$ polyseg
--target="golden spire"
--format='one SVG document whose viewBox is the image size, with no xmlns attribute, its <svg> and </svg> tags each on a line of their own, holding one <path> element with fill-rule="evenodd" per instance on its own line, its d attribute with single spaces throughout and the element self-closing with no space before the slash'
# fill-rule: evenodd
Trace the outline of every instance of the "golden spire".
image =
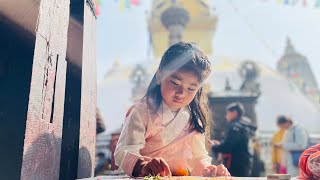
<svg viewBox="0 0 320 180">
<path fill-rule="evenodd" d="M 153 53 L 156 59 L 160 59 L 164 51 L 168 48 L 169 42 L 169 32 L 162 22 L 161 19 L 162 14 L 173 5 L 176 3 L 176 6 L 183 8 L 187 12 L 189 17 L 181 35 L 182 40 L 189 42 L 194 42 L 198 43 L 201 48 L 209 55 L 213 55 L 212 40 L 214 34 L 217 21 L 217 17 L 211 13 L 210 4 L 205 0 L 177 0 L 174 2 L 171 0 L 154 0 L 152 5 L 152 9 L 148 20 L 148 24 L 149 28 L 152 38 Z"/>
</svg>

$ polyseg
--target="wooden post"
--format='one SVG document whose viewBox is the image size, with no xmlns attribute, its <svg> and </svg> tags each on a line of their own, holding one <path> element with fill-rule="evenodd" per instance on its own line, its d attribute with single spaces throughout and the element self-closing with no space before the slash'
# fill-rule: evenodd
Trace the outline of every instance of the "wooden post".
<svg viewBox="0 0 320 180">
<path fill-rule="evenodd" d="M 54 1 L 48 0 L 41 0 L 36 28 L 36 37 L 32 71 L 32 75 L 29 98 L 27 118 L 24 145 L 23 158 L 21 174 L 21 179 L 58 179 L 59 175 L 60 155 L 61 145 L 63 112 L 65 89 L 66 61 L 67 33 L 69 21 L 69 0 L 58 0 Z"/>
<path fill-rule="evenodd" d="M 22 158 L 26 124 L 31 77 L 32 72 L 33 56 L 35 41 L 32 34 L 25 31 L 15 24 L 4 17 L 0 15 L 0 129 L 1 127 L 0 136 L 0 141 L 1 145 L 0 152 L 0 179 L 18 179 L 20 178 L 22 163 Z"/>
<path fill-rule="evenodd" d="M 84 178 L 89 177 L 94 175 L 95 157 L 95 148 L 96 126 L 96 91 L 97 87 L 96 82 L 96 58 L 95 54 L 96 46 L 95 37 L 96 33 L 95 24 L 96 19 L 95 14 L 95 9 L 94 5 L 91 0 L 90 1 L 86 0 L 87 4 L 84 8 L 83 39 L 82 80 L 81 114 L 79 147 L 78 168 L 78 178 Z"/>
<path fill-rule="evenodd" d="M 0 128 L 0 142 L 4 145 L 0 149 L 0 179 L 73 179 L 93 176 L 95 144 L 96 120 L 96 86 L 95 45 L 95 18 L 94 5 L 91 0 L 72 0 L 70 6 L 70 0 L 25 0 L 21 2 L 0 2 Z M 16 9 L 25 11 L 21 13 L 12 13 Z"/>
<path fill-rule="evenodd" d="M 67 179 L 76 179 L 77 177 L 78 156 L 79 152 L 80 113 L 81 109 L 80 107 L 81 103 L 81 69 L 68 61 L 67 69 L 66 84 L 65 100 L 64 111 L 63 126 L 63 130 L 61 150 L 60 173 L 60 180 Z"/>
<path fill-rule="evenodd" d="M 62 144 L 62 152 L 60 168 L 60 179 L 69 179 L 84 178 L 93 176 L 94 171 L 96 124 L 96 80 L 95 49 L 95 14 L 92 1 L 90 0 L 80 0 L 76 1 L 71 1 L 70 12 L 71 16 L 68 33 L 68 43 L 67 54 L 70 53 L 68 57 L 66 89 L 66 99 L 64 109 L 65 114 L 64 118 Z"/>
</svg>

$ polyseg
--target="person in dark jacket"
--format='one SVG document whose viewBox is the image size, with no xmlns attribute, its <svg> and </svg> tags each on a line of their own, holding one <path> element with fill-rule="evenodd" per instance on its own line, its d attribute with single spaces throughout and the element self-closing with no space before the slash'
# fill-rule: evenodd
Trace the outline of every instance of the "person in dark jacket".
<svg viewBox="0 0 320 180">
<path fill-rule="evenodd" d="M 102 118 L 101 113 L 99 109 L 100 108 L 96 108 L 96 134 L 99 134 L 105 131 L 106 128 Z"/>
<path fill-rule="evenodd" d="M 222 153 L 224 164 L 228 169 L 232 176 L 239 176 L 246 177 L 251 176 L 252 164 L 252 150 L 254 149 L 249 147 L 251 143 L 250 142 L 255 133 L 256 127 L 251 122 L 250 118 L 243 117 L 244 111 L 243 105 L 240 103 L 233 103 L 228 105 L 226 109 L 226 119 L 228 123 L 227 130 L 226 128 L 224 140 L 220 142 L 218 141 L 213 141 L 212 150 L 215 153 Z"/>
</svg>

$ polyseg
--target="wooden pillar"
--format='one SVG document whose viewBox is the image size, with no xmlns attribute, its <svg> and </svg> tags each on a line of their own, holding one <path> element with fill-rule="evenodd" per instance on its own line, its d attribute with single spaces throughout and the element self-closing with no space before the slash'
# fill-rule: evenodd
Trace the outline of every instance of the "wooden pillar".
<svg viewBox="0 0 320 180">
<path fill-rule="evenodd" d="M 69 0 L 58 0 L 54 1 L 48 0 L 41 0 L 40 2 L 38 19 L 35 31 L 36 37 L 33 60 L 32 75 L 29 98 L 27 118 L 25 135 L 21 175 L 21 179 L 58 179 L 59 175 L 60 156 L 61 144 L 63 111 L 65 90 L 66 60 L 67 34 L 69 19 Z"/>
<path fill-rule="evenodd" d="M 96 127 L 96 91 L 97 87 L 96 80 L 96 52 L 95 54 L 96 47 L 95 34 L 96 36 L 95 20 L 96 22 L 95 12 L 95 8 L 93 2 L 87 0 L 84 8 L 83 37 L 82 72 L 82 82 L 81 115 L 80 130 L 79 145 L 78 170 L 78 178 L 84 178 L 89 177 L 94 175 L 95 157 L 95 149 Z"/>
<path fill-rule="evenodd" d="M 13 1 L 9 3 L 0 1 L 0 128 L 0 141 L 2 145 L 0 149 L 0 179 L 73 179 L 93 176 L 96 122 L 96 86 L 95 45 L 95 20 L 93 4 L 91 0 L 73 0 L 70 7 L 70 0 L 26 0 L 20 3 Z M 25 8 L 25 12 L 13 13 L 16 9 L 21 10 Z"/>
<path fill-rule="evenodd" d="M 81 107 L 80 109 L 81 101 L 81 73 L 80 68 L 72 64 L 68 61 L 67 69 L 66 84 L 65 100 L 64 111 L 63 126 L 63 130 L 61 150 L 60 175 L 60 179 L 77 179 L 77 171 L 79 148 L 80 115 Z"/>
<path fill-rule="evenodd" d="M 24 141 L 29 97 L 34 48 L 35 40 L 32 34 L 20 29 L 17 25 L 0 15 L 0 130 L 0 179 L 19 179 L 22 165 L 22 158 Z"/>
<path fill-rule="evenodd" d="M 60 179 L 69 179 L 84 178 L 93 176 L 94 171 L 96 124 L 96 76 L 95 53 L 95 14 L 92 1 L 88 0 L 79 0 L 77 1 L 71 1 L 70 8 L 70 15 L 71 13 L 68 35 L 68 44 L 67 53 L 68 57 L 65 104 L 64 109 L 64 117 L 62 143 L 61 149 L 62 153 L 60 167 Z"/>
</svg>

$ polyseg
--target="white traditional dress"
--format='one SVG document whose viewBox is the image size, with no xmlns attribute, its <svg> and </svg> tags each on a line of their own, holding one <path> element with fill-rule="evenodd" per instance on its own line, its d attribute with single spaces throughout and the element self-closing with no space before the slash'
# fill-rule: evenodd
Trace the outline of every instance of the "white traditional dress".
<svg viewBox="0 0 320 180">
<path fill-rule="evenodd" d="M 190 110 L 186 107 L 181 108 L 176 114 L 163 102 L 158 111 L 154 113 L 148 108 L 145 99 L 135 104 L 130 114 L 126 117 L 118 143 L 115 152 L 115 159 L 116 165 L 120 167 L 127 175 L 132 175 L 133 169 L 136 163 L 139 158 L 144 158 L 145 161 L 155 157 L 161 157 L 167 162 L 173 175 L 174 173 L 181 169 L 188 169 L 191 173 L 191 175 L 202 175 L 203 169 L 211 164 L 211 158 L 205 148 L 205 136 L 190 127 Z"/>
</svg>

